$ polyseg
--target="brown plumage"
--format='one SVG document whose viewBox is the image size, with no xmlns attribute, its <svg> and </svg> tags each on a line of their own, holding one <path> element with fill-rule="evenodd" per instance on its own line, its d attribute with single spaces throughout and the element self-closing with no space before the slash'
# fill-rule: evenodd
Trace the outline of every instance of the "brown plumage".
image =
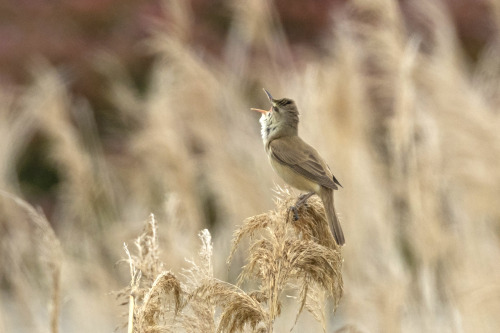
<svg viewBox="0 0 500 333">
<path fill-rule="evenodd" d="M 343 245 L 345 241 L 340 222 L 335 212 L 333 192 L 341 185 L 331 172 L 328 166 L 316 150 L 301 139 L 298 135 L 299 112 L 294 101 L 286 98 L 276 100 L 266 91 L 272 106 L 269 111 L 253 109 L 262 113 L 260 121 L 262 128 L 261 132 L 267 154 L 273 168 L 280 177 L 290 185 L 300 190 L 315 193 L 320 197 L 324 205 L 327 218 L 333 235 L 338 245 Z"/>
</svg>

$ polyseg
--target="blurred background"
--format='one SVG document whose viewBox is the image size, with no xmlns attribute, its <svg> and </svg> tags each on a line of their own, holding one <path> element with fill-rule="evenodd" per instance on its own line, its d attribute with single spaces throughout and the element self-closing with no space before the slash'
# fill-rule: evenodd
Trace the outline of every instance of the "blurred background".
<svg viewBox="0 0 500 333">
<path fill-rule="evenodd" d="M 259 118 L 249 107 L 269 108 L 262 86 L 278 97 L 294 98 L 301 112 L 300 135 L 323 155 L 344 187 L 335 194 L 347 242 L 343 250 L 345 293 L 335 317 L 328 311 L 330 333 L 342 328 L 354 332 L 500 332 L 500 120 L 500 1 L 496 0 L 339 0 L 291 1 L 167 0 L 163 1 L 103 0 L 4 0 L 0 2 L 0 190 L 0 332 L 50 332 L 53 262 L 49 250 L 54 247 L 31 215 L 5 192 L 23 199 L 44 212 L 61 247 L 60 324 L 61 332 L 125 331 L 127 306 L 121 306 L 114 292 L 129 284 L 128 265 L 117 263 L 124 257 L 123 242 L 133 246 L 151 212 L 158 218 L 161 251 L 168 270 L 179 272 L 199 249 L 198 231 L 208 227 L 214 240 L 215 277 L 234 283 L 244 258 L 236 258 L 229 270 L 225 263 L 233 231 L 246 218 L 272 209 L 275 184 L 283 185 L 269 166 L 261 141 Z M 303 314 L 294 331 L 312 331 L 320 329 L 309 314 Z M 275 326 L 277 331 L 290 330 L 295 313 L 286 309 Z"/>
</svg>

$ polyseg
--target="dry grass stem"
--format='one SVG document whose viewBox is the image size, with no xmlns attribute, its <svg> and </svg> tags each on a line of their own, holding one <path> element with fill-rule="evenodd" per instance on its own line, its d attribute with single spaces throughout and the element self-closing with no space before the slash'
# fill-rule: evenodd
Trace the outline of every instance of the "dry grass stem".
<svg viewBox="0 0 500 333">
<path fill-rule="evenodd" d="M 61 273 L 63 257 L 63 250 L 61 244 L 48 220 L 40 209 L 36 209 L 31 205 L 25 201 L 7 192 L 0 190 L 0 195 L 11 200 L 28 214 L 29 221 L 33 223 L 37 230 L 40 248 L 39 255 L 43 263 L 47 265 L 47 269 L 50 276 L 51 285 L 50 292 L 49 310 L 50 326 L 50 332 L 55 333 L 59 332 L 61 292 Z"/>
</svg>

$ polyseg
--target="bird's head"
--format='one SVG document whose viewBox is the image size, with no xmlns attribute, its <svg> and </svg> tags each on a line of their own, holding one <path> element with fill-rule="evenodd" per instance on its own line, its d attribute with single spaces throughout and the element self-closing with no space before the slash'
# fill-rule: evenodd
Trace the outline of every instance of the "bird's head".
<svg viewBox="0 0 500 333">
<path fill-rule="evenodd" d="M 260 121 L 262 128 L 262 134 L 265 139 L 271 136 L 271 134 L 280 135 L 297 135 L 298 124 L 299 120 L 299 113 L 296 105 L 294 101 L 288 98 L 277 99 L 273 99 L 272 95 L 265 89 L 264 90 L 271 104 L 271 108 L 269 110 L 265 110 L 254 108 L 251 109 L 262 114 Z"/>
</svg>

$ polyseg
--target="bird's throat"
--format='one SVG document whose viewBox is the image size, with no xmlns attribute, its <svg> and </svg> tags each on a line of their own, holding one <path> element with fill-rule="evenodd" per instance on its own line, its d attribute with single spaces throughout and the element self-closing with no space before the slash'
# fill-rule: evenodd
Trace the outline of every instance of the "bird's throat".
<svg viewBox="0 0 500 333">
<path fill-rule="evenodd" d="M 260 119 L 261 129 L 261 135 L 264 142 L 265 144 L 277 128 L 276 127 L 276 126 L 272 124 L 272 119 L 270 116 L 263 114 Z"/>
</svg>

